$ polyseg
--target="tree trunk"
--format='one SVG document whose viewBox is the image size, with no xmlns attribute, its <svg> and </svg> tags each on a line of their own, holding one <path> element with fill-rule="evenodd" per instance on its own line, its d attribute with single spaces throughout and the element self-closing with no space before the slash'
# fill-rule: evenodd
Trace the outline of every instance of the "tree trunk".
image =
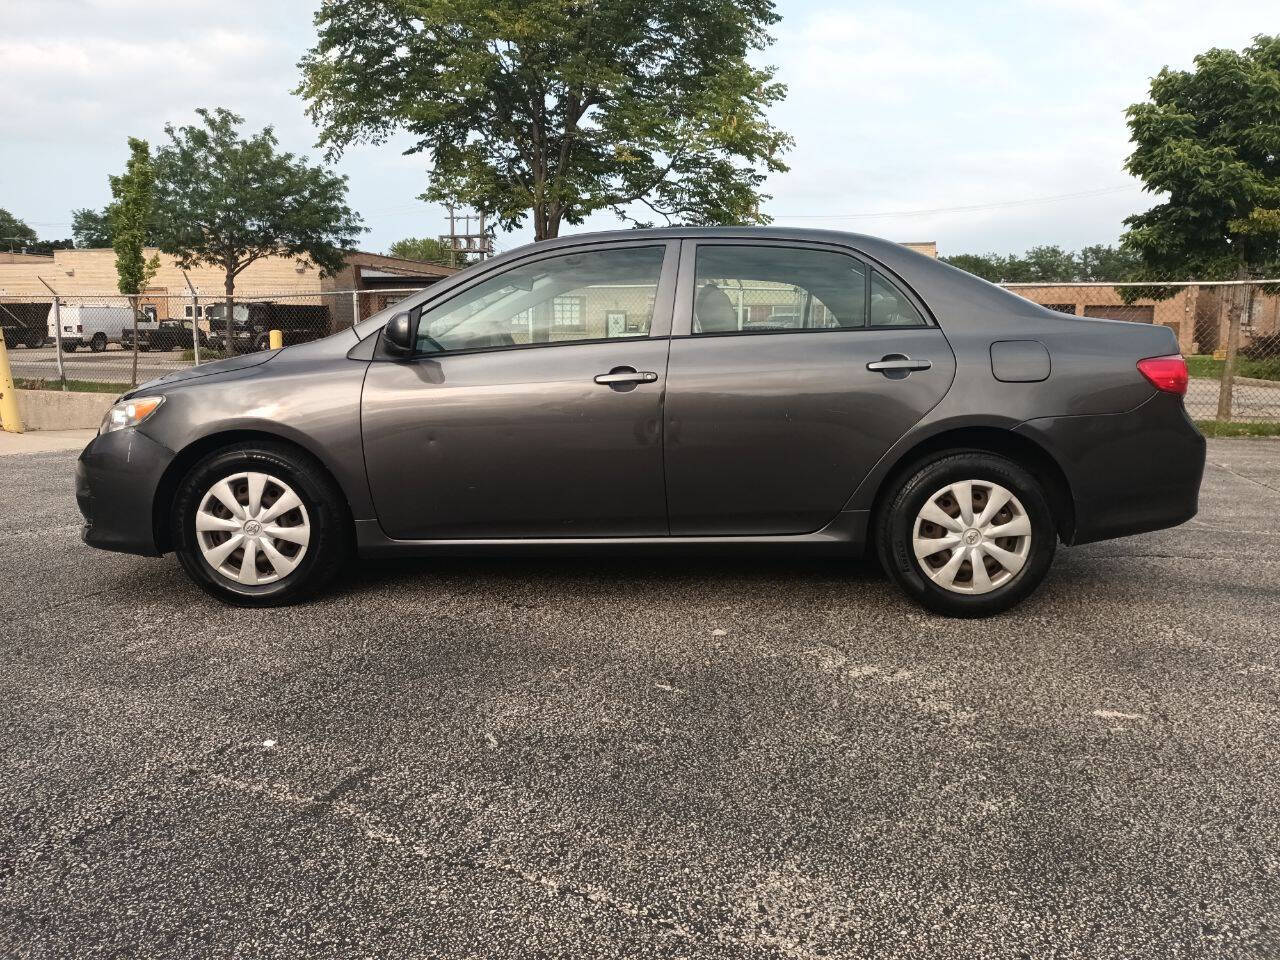
<svg viewBox="0 0 1280 960">
<path fill-rule="evenodd" d="M 138 314 L 140 298 L 137 294 L 130 296 L 132 308 L 132 329 L 133 335 L 131 385 L 136 386 L 138 382 L 138 367 L 139 343 Z"/>
<path fill-rule="evenodd" d="M 1233 403 L 1233 381 L 1236 368 L 1242 322 L 1243 309 L 1247 305 L 1251 309 L 1252 287 L 1243 284 L 1234 289 L 1228 316 L 1228 334 L 1224 366 L 1222 371 L 1217 414 L 1218 421 L 1228 421 L 1232 419 Z M 1245 279 L 1247 272 L 1243 265 L 1237 270 L 1237 279 Z"/>
<path fill-rule="evenodd" d="M 233 268 L 228 266 L 226 270 L 224 287 L 225 295 L 224 307 L 225 313 L 225 354 L 230 357 L 236 350 L 235 341 L 233 335 L 234 311 L 234 295 L 235 273 Z"/>
</svg>

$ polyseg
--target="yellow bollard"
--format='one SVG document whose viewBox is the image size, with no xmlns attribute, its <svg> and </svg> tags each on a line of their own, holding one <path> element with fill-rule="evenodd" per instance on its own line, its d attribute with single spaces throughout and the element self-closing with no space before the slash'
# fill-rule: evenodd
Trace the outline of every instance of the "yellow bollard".
<svg viewBox="0 0 1280 960">
<path fill-rule="evenodd" d="M 18 410 L 16 389 L 12 375 L 3 335 L 0 333 L 0 429 L 14 433 L 24 433 L 23 426 Z"/>
<path fill-rule="evenodd" d="M 281 330 L 274 329 L 269 331 L 269 347 L 274 350 L 282 348 L 283 344 L 283 335 Z"/>
</svg>

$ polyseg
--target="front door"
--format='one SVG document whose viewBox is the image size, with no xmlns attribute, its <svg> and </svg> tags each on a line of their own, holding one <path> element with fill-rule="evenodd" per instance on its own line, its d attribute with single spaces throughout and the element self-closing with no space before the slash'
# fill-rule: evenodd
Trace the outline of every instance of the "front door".
<svg viewBox="0 0 1280 960">
<path fill-rule="evenodd" d="M 417 355 L 405 360 L 375 360 L 369 367 L 362 398 L 362 428 L 368 474 L 378 519 L 386 535 L 396 539 L 556 538 L 665 535 L 668 531 L 662 465 L 661 415 L 678 244 L 650 243 L 599 245 L 534 257 L 477 281 L 438 305 L 427 303 L 418 319 Z"/>
<path fill-rule="evenodd" d="M 676 314 L 668 372 L 665 420 L 669 514 L 672 535 L 781 535 L 814 532 L 832 521 L 864 477 L 892 444 L 942 399 L 954 376 L 955 362 L 949 343 L 916 302 L 873 265 L 837 249 L 752 241 L 685 243 Z"/>
</svg>

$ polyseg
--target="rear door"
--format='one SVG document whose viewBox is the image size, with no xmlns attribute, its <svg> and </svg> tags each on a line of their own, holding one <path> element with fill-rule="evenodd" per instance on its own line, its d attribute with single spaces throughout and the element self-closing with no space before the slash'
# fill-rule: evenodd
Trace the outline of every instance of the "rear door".
<svg viewBox="0 0 1280 960">
<path fill-rule="evenodd" d="M 513 266 L 483 276 L 436 306 L 429 303 L 418 319 L 418 354 L 408 359 L 379 359 L 370 364 L 362 396 L 362 430 L 368 476 L 380 525 L 395 539 L 559 538 L 664 535 L 668 532 L 662 467 L 661 414 L 679 243 L 649 242 L 599 244 L 532 255 Z"/>
<path fill-rule="evenodd" d="M 708 240 L 684 242 L 668 373 L 665 413 L 665 462 L 670 523 L 672 535 L 777 535 L 814 532 L 834 519 L 861 480 L 891 445 L 943 398 L 952 381 L 956 361 L 948 343 L 921 303 L 894 277 L 843 248 L 800 242 Z"/>
</svg>

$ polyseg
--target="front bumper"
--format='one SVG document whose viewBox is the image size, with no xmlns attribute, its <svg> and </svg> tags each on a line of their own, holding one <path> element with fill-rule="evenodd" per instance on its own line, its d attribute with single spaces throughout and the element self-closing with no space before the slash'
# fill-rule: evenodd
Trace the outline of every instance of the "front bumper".
<svg viewBox="0 0 1280 960">
<path fill-rule="evenodd" d="M 76 498 L 86 522 L 82 528 L 82 538 L 86 544 L 103 549 L 152 556 L 161 555 L 156 542 L 154 516 L 155 495 L 162 477 L 175 455 L 172 451 L 134 429 L 124 429 L 96 437 L 83 451 L 76 465 Z"/>
<path fill-rule="evenodd" d="M 1081 544 L 1175 526 L 1195 517 L 1206 455 L 1206 442 L 1186 413 L 1181 397 L 1159 392 L 1138 407 L 1123 414 L 1042 418 L 1025 422 L 1016 428 L 1049 451 L 1064 471 L 1074 499 L 1075 527 L 1070 543 Z"/>
</svg>

